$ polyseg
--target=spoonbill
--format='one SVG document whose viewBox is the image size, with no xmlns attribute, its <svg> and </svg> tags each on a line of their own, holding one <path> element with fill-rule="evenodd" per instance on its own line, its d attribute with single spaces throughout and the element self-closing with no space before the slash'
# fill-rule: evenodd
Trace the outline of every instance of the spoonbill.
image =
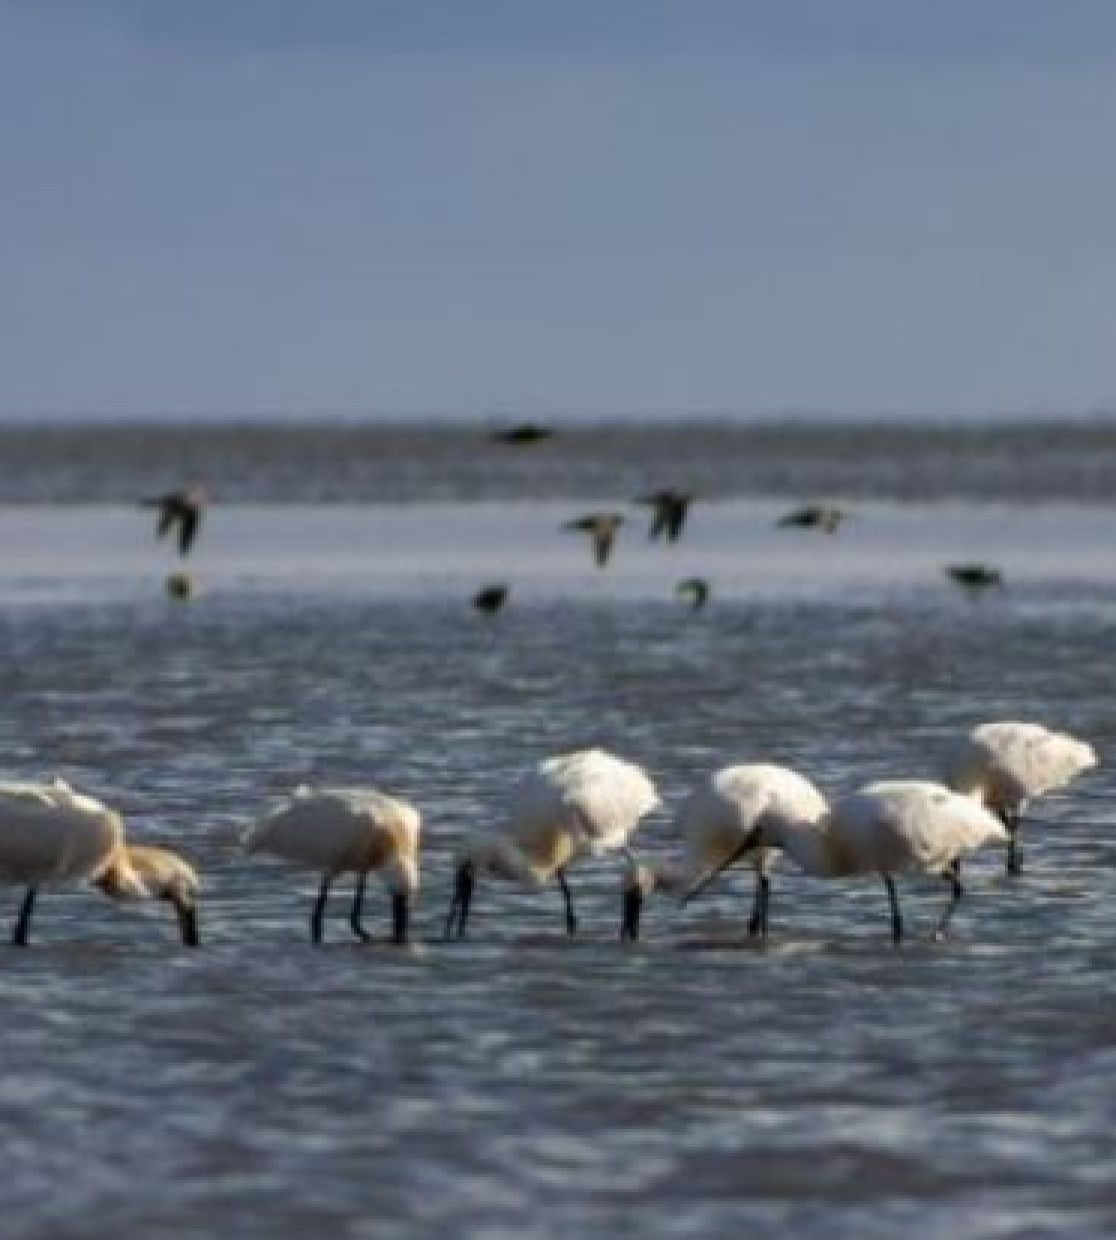
<svg viewBox="0 0 1116 1240">
<path fill-rule="evenodd" d="M 120 897 L 144 898 L 148 893 L 137 872 L 130 866 L 125 849 L 122 817 L 100 801 L 75 791 L 60 778 L 46 783 L 0 783 L 0 880 L 22 884 L 26 889 L 11 939 L 14 946 L 26 946 L 37 892 L 41 885 L 74 880 L 94 880 L 111 867 Z"/>
<path fill-rule="evenodd" d="M 461 857 L 456 868 L 454 891 L 445 924 L 444 938 L 464 937 L 476 880 L 482 875 L 537 886 L 556 880 L 564 898 L 567 932 L 576 933 L 577 920 L 566 874 L 567 868 L 586 853 L 596 855 L 625 848 L 643 817 L 661 804 L 653 783 L 641 768 L 597 748 L 548 758 L 526 775 L 511 791 L 505 835 L 478 842 Z"/>
<path fill-rule="evenodd" d="M 814 824 L 828 811 L 827 801 L 810 781 L 786 767 L 772 764 L 740 764 L 719 769 L 684 801 L 675 819 L 684 844 L 684 860 L 679 864 L 629 866 L 624 878 L 621 939 L 638 939 L 641 909 L 646 896 L 656 889 L 684 893 L 741 860 L 752 859 L 756 872 L 755 895 L 747 932 L 753 936 L 767 937 L 771 868 L 777 855 L 775 847 L 743 847 L 757 828 L 776 829 L 781 822 Z"/>
<path fill-rule="evenodd" d="M 195 540 L 207 500 L 206 492 L 201 487 L 192 487 L 141 500 L 141 507 L 157 508 L 159 513 L 156 528 L 156 537 L 162 539 L 176 526 L 178 531 L 178 553 L 183 556 L 188 554 Z"/>
<path fill-rule="evenodd" d="M 598 512 L 585 515 L 566 523 L 564 529 L 586 533 L 591 537 L 595 561 L 598 567 L 604 567 L 610 556 L 617 533 L 624 520 L 623 514 L 614 512 Z"/>
<path fill-rule="evenodd" d="M 655 541 L 665 534 L 667 541 L 674 542 L 680 537 L 693 499 L 691 495 L 668 489 L 664 489 L 639 498 L 635 502 L 639 504 L 651 506 L 654 511 L 647 539 Z"/>
<path fill-rule="evenodd" d="M 1068 734 L 1054 731 L 1034 722 L 1000 721 L 981 724 L 953 743 L 944 763 L 945 782 L 954 790 L 971 796 L 1000 816 L 1008 832 L 1007 873 L 1014 876 L 1022 870 L 1018 852 L 1018 836 L 1023 809 L 1030 799 L 1067 785 L 1073 778 L 1098 764 L 1093 746 Z"/>
<path fill-rule="evenodd" d="M 785 528 L 819 529 L 828 534 L 834 534 L 848 514 L 842 509 L 836 506 L 808 505 L 788 513 L 777 521 L 777 526 Z"/>
<path fill-rule="evenodd" d="M 199 946 L 196 902 L 200 891 L 200 883 L 195 869 L 179 854 L 163 847 L 125 844 L 107 868 L 93 882 L 106 896 L 122 900 L 135 898 L 134 877 L 138 878 L 147 897 L 167 901 L 174 907 L 178 921 L 182 943 L 187 946 Z"/>
<path fill-rule="evenodd" d="M 893 876 L 900 873 L 919 873 L 940 876 L 950 885 L 950 900 L 936 928 L 935 937 L 943 937 L 963 892 L 960 876 L 961 857 L 987 844 L 1006 841 L 1007 833 L 1002 821 L 970 797 L 956 793 L 940 784 L 923 781 L 882 781 L 834 802 L 825 815 L 815 822 L 777 819 L 754 827 L 721 866 L 683 898 L 692 900 L 719 872 L 758 847 L 781 847 L 806 873 L 822 877 L 845 877 L 877 872 L 882 877 L 889 899 L 893 940 L 897 945 L 903 938 L 903 923 Z"/>
<path fill-rule="evenodd" d="M 392 938 L 397 945 L 406 943 L 410 906 L 419 884 L 419 842 L 421 818 L 417 809 L 410 804 L 372 788 L 312 788 L 301 785 L 284 806 L 262 818 L 250 831 L 244 844 L 249 853 L 263 852 L 319 870 L 323 875 L 310 922 L 311 942 L 321 944 L 325 906 L 333 879 L 348 871 L 358 876 L 349 920 L 353 932 L 362 942 L 370 939 L 361 922 L 367 874 L 379 870 L 392 896 Z"/>
</svg>

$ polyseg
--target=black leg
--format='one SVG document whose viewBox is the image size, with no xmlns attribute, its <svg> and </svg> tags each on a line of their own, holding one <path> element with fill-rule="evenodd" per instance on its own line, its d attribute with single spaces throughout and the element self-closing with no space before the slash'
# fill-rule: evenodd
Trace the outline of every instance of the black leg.
<svg viewBox="0 0 1116 1240">
<path fill-rule="evenodd" d="M 768 910 L 770 895 L 770 878 L 763 874 L 758 874 L 755 890 L 753 909 L 748 926 L 748 933 L 750 937 L 761 937 L 766 938 L 768 930 Z"/>
<path fill-rule="evenodd" d="M 963 894 L 963 888 L 960 878 L 960 859 L 955 859 L 949 866 L 942 877 L 950 884 L 951 892 L 950 899 L 934 933 L 936 939 L 943 939 L 946 935 L 949 924 L 956 907 Z"/>
<path fill-rule="evenodd" d="M 325 908 L 331 882 L 331 875 L 325 875 L 322 880 L 318 896 L 313 909 L 311 920 L 311 941 L 314 945 L 318 945 L 322 942 L 323 921 Z"/>
<path fill-rule="evenodd" d="M 181 940 L 184 945 L 195 947 L 200 946 L 196 908 L 193 904 L 176 901 L 175 906 L 180 928 Z"/>
<path fill-rule="evenodd" d="M 364 929 L 361 922 L 362 909 L 367 879 L 367 873 L 359 873 L 357 880 L 352 908 L 350 916 L 350 925 L 357 938 L 364 942 L 369 941 L 370 936 Z"/>
<path fill-rule="evenodd" d="M 22 902 L 13 934 L 12 942 L 13 946 L 27 946 L 29 927 L 37 890 L 36 886 L 29 886 Z"/>
<path fill-rule="evenodd" d="M 902 942 L 903 932 L 903 926 L 897 893 L 893 879 L 890 875 L 884 874 L 883 876 L 889 899 L 893 942 L 897 945 Z"/>
<path fill-rule="evenodd" d="M 577 920 L 574 910 L 572 896 L 564 871 L 560 870 L 556 874 L 563 896 L 565 905 L 566 926 L 569 934 L 576 934 Z"/>
<path fill-rule="evenodd" d="M 1021 862 L 1019 857 L 1018 840 L 1018 835 L 1020 824 L 1020 815 L 1013 811 L 1004 814 L 1003 819 L 1009 835 L 1006 869 L 1007 874 L 1012 877 L 1019 875 L 1021 871 Z"/>
</svg>

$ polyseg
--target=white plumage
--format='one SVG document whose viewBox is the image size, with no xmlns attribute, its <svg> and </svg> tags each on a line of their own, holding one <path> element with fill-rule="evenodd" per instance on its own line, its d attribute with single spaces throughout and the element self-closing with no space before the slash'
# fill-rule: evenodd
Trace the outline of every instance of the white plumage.
<svg viewBox="0 0 1116 1240">
<path fill-rule="evenodd" d="M 1096 766 L 1097 758 L 1092 746 L 1068 734 L 1054 731 L 1038 724 L 1014 721 L 1000 721 L 980 725 L 954 742 L 946 756 L 943 773 L 950 788 L 974 798 L 1001 817 L 1009 833 L 1007 869 L 1010 874 L 1019 872 L 1017 837 L 1021 813 L 1030 799 L 1064 786 L 1081 773 Z"/>
<path fill-rule="evenodd" d="M 652 781 L 640 767 L 598 749 L 573 752 L 544 760 L 512 788 L 504 831 L 499 836 L 479 841 L 462 856 L 457 865 L 454 893 L 445 926 L 445 936 L 464 936 L 475 881 L 480 874 L 539 886 L 556 878 L 564 896 L 568 932 L 576 931 L 576 918 L 566 876 L 567 867 L 584 854 L 598 855 L 626 847 L 641 820 L 661 803 Z"/>
<path fill-rule="evenodd" d="M 378 870 L 393 896 L 393 936 L 396 942 L 405 943 L 410 902 L 419 885 L 419 848 L 421 816 L 411 804 L 371 788 L 313 789 L 301 785 L 283 807 L 261 819 L 249 833 L 244 844 L 249 853 L 263 852 L 318 870 L 324 876 L 311 920 L 311 940 L 320 943 L 324 910 L 330 884 L 339 874 L 351 872 L 358 876 L 350 924 L 359 939 L 368 939 L 360 920 L 367 874 Z"/>
<path fill-rule="evenodd" d="M 771 868 L 778 852 L 771 847 L 752 848 L 748 840 L 756 827 L 773 827 L 780 821 L 815 823 L 829 809 L 826 799 L 809 780 L 789 769 L 775 764 L 740 764 L 719 769 L 683 802 L 675 821 L 685 849 L 680 864 L 632 865 L 625 873 L 621 938 L 637 938 L 642 899 L 654 889 L 686 892 L 747 857 L 753 861 L 757 878 L 752 915 L 749 924 L 750 934 L 767 934 Z"/>
<path fill-rule="evenodd" d="M 200 881 L 194 868 L 180 855 L 164 847 L 126 844 L 111 864 L 93 881 L 104 894 L 117 900 L 133 898 L 137 893 L 129 887 L 129 876 L 138 876 L 148 898 L 170 902 L 176 910 L 183 944 L 198 947 L 197 901 L 200 890 Z"/>
<path fill-rule="evenodd" d="M 893 876 L 900 873 L 923 873 L 941 876 L 951 885 L 951 899 L 937 929 L 942 935 L 963 892 L 958 871 L 963 856 L 986 844 L 1005 841 L 1008 833 L 998 818 L 971 799 L 938 784 L 922 781 L 886 781 L 875 783 L 834 802 L 827 813 L 815 821 L 776 819 L 756 827 L 744 843 L 748 846 L 773 845 L 782 848 L 805 872 L 822 877 L 846 877 L 878 872 L 885 882 L 891 907 L 893 937 L 897 943 L 902 937 L 902 923 Z"/>
<path fill-rule="evenodd" d="M 95 879 L 111 866 L 116 869 L 122 893 L 142 899 L 148 892 L 129 864 L 124 849 L 124 829 L 121 817 L 102 802 L 73 790 L 61 779 L 46 783 L 0 783 L 0 880 L 26 885 L 27 890 L 13 934 L 14 945 L 26 945 L 36 893 L 39 885 L 86 879 Z"/>
</svg>

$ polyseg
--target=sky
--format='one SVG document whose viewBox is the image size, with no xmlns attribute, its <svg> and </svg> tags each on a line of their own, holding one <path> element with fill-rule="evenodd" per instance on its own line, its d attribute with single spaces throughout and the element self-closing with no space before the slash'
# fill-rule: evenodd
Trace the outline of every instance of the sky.
<svg viewBox="0 0 1116 1240">
<path fill-rule="evenodd" d="M 0 416 L 469 416 L 671 414 L 968 416 L 1095 412 L 1116 408 L 1116 176 L 1116 6 L 1108 0 L 306 0 L 0 0 Z"/>
</svg>

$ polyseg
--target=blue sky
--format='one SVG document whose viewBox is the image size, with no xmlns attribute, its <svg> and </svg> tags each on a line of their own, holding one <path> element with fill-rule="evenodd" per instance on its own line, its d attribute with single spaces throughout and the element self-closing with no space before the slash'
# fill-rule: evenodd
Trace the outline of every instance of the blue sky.
<svg viewBox="0 0 1116 1240">
<path fill-rule="evenodd" d="M 1096 0 L 765 0 L 167 0 L 0 0 L 0 167 L 0 414 L 299 414 L 792 412 L 920 415 L 1088 411 L 1116 406 L 1116 181 L 1109 141 L 1116 108 L 1116 6 Z"/>
</svg>

